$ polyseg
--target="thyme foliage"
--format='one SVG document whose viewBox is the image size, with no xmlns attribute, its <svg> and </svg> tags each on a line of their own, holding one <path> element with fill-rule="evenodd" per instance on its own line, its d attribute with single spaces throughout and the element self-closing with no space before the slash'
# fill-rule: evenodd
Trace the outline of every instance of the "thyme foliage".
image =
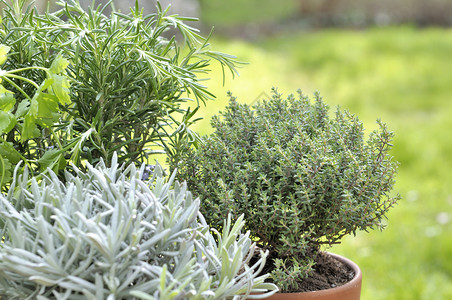
<svg viewBox="0 0 452 300">
<path fill-rule="evenodd" d="M 243 214 L 247 220 L 246 228 L 250 230 L 262 248 L 269 250 L 274 263 L 273 278 L 283 291 L 296 290 L 297 283 L 310 273 L 315 257 L 321 246 L 339 243 L 342 237 L 360 230 L 383 228 L 382 219 L 399 198 L 390 193 L 393 188 L 397 165 L 389 153 L 393 136 L 384 123 L 378 120 L 378 129 L 366 136 L 363 125 L 356 116 L 339 109 L 332 116 L 327 105 L 317 93 L 312 101 L 301 93 L 284 98 L 274 89 L 271 98 L 257 103 L 254 107 L 238 103 L 232 95 L 229 105 L 224 112 L 212 119 L 213 133 L 205 138 L 205 143 L 197 149 L 188 149 L 180 161 L 172 161 L 172 167 L 179 169 L 179 178 L 187 181 L 193 192 L 202 199 L 201 210 L 210 224 L 221 227 L 221 221 L 230 213 L 236 218 Z"/>
</svg>

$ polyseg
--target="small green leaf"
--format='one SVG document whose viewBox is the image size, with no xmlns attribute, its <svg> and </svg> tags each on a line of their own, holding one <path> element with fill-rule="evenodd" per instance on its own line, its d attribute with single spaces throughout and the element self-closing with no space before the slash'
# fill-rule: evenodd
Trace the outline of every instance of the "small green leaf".
<svg viewBox="0 0 452 300">
<path fill-rule="evenodd" d="M 5 62 L 7 59 L 7 55 L 11 48 L 10 47 L 3 44 L 1 44 L 0 47 L 0 64 L 6 63 Z"/>
</svg>

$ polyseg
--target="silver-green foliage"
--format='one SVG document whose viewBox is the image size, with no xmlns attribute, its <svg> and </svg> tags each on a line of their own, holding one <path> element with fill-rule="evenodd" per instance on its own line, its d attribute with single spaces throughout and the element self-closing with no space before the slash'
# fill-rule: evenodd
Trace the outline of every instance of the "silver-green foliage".
<svg viewBox="0 0 452 300">
<path fill-rule="evenodd" d="M 66 173 L 65 184 L 53 172 L 40 183 L 32 178 L 30 188 L 26 190 L 28 178 L 26 174 L 16 177 L 8 194 L 0 196 L 1 233 L 5 240 L 0 245 L 0 295 L 6 299 L 206 299 L 243 298 L 251 292 L 266 292 L 277 289 L 273 284 L 263 283 L 267 275 L 258 275 L 264 265 L 267 254 L 261 251 L 258 255 L 248 233 L 242 235 L 241 230 L 244 225 L 243 216 L 234 223 L 228 218 L 221 233 L 210 230 L 199 211 L 199 199 L 193 199 L 185 184 L 173 182 L 174 174 L 168 181 L 158 169 L 148 183 L 141 179 L 145 171 L 144 166 L 138 170 L 133 164 L 126 168 L 118 166 L 116 155 L 108 169 L 102 161 L 95 167 L 88 165 L 88 172 L 84 173 L 76 169 L 76 176 Z"/>
<path fill-rule="evenodd" d="M 274 266 L 272 276 L 282 290 L 297 290 L 297 283 L 304 279 L 310 271 L 320 246 L 338 243 L 346 234 L 354 234 L 359 230 L 368 230 L 383 227 L 382 220 L 400 197 L 391 193 L 398 164 L 389 153 L 392 146 L 393 133 L 379 120 L 377 129 L 367 134 L 358 118 L 348 112 L 337 109 L 335 114 L 330 114 L 328 106 L 317 93 L 312 101 L 301 93 L 284 98 L 273 89 L 273 98 L 259 102 L 253 107 L 239 103 L 233 98 L 221 117 L 216 117 L 211 121 L 215 131 L 205 139 L 205 143 L 197 149 L 186 151 L 181 161 L 171 163 L 179 166 L 178 176 L 189 183 L 190 189 L 202 199 L 201 210 L 209 223 L 215 226 L 221 226 L 221 221 L 230 213 L 236 217 L 244 214 L 247 221 L 246 226 L 263 247 L 270 250 Z"/>
</svg>

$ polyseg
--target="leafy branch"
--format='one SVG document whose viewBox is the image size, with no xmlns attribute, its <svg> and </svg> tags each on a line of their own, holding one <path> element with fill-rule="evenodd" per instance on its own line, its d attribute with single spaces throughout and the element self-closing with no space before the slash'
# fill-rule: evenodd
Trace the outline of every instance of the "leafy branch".
<svg viewBox="0 0 452 300">
<path fill-rule="evenodd" d="M 51 154 L 52 149 L 40 150 L 27 147 L 36 143 L 33 139 L 43 137 L 42 130 L 50 130 L 54 123 L 62 117 L 59 105 L 66 105 L 70 103 L 69 96 L 69 81 L 64 74 L 69 62 L 60 55 L 57 55 L 49 68 L 38 66 L 33 66 L 10 70 L 2 68 L 0 70 L 0 171 L 1 175 L 0 184 L 1 189 L 6 188 L 9 183 L 16 164 L 21 160 L 32 170 L 36 170 L 39 164 L 45 171 L 46 167 L 42 161 Z M 33 80 L 17 74 L 28 72 L 32 70 L 43 71 L 46 75 L 46 79 L 39 84 Z M 0 47 L 0 64 L 5 64 L 9 52 L 11 48 L 3 43 Z M 34 89 L 31 94 L 31 89 L 24 90 L 24 83 L 31 85 Z M 27 151 L 21 151 L 24 147 Z"/>
</svg>

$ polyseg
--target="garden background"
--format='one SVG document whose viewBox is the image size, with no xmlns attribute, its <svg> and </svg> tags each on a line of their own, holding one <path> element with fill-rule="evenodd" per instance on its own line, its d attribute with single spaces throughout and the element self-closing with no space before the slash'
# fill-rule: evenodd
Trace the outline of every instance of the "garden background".
<svg viewBox="0 0 452 300">
<path fill-rule="evenodd" d="M 357 114 L 368 129 L 373 129 L 377 117 L 387 122 L 396 135 L 393 154 L 400 164 L 396 188 L 403 198 L 389 215 L 388 228 L 382 232 L 359 233 L 357 237 L 349 237 L 339 246 L 334 246 L 331 251 L 345 255 L 359 264 L 364 274 L 362 300 L 393 299 L 452 299 L 452 138 L 450 133 L 452 126 L 452 30 L 448 27 L 452 18 L 451 3 L 446 1 L 432 1 L 427 4 L 416 1 L 371 1 L 357 5 L 357 1 L 277 1 L 243 1 L 235 0 L 226 5 L 220 1 L 202 1 L 200 18 L 217 28 L 216 32 L 227 36 L 213 40 L 216 49 L 236 55 L 242 61 L 250 63 L 239 70 L 240 76 L 234 80 L 227 78 L 224 88 L 221 83 L 221 72 L 217 69 L 218 78 L 213 78 L 208 84 L 219 98 L 201 110 L 207 119 L 226 103 L 225 93 L 228 89 L 241 101 L 250 103 L 268 94 L 270 86 L 278 86 L 280 92 L 287 94 L 299 88 L 309 95 L 318 90 L 332 107 L 338 105 Z M 197 127 L 202 131 L 209 132 L 209 122 L 205 121 Z"/>
<path fill-rule="evenodd" d="M 347 256 L 359 264 L 364 274 L 362 300 L 391 299 L 452 299 L 452 170 L 452 139 L 449 132 L 452 127 L 452 28 L 452 2 L 444 0 L 427 1 L 405 0 L 396 1 L 306 0 L 201 0 L 190 13 L 199 16 L 205 33 L 215 26 L 212 42 L 214 49 L 237 56 L 238 60 L 246 63 L 239 70 L 240 75 L 234 78 L 227 73 L 224 84 L 221 67 L 215 65 L 206 84 L 217 99 L 200 108 L 199 115 L 205 118 L 193 128 L 203 134 L 210 131 L 209 119 L 227 104 L 227 91 L 231 91 L 241 102 L 251 103 L 268 95 L 273 85 L 283 94 L 294 93 L 298 89 L 309 95 L 318 90 L 331 107 L 339 105 L 358 115 L 368 130 L 374 129 L 376 119 L 381 118 L 396 133 L 393 154 L 400 164 L 396 188 L 403 198 L 389 215 L 388 228 L 382 232 L 359 233 L 356 237 L 346 238 L 342 245 L 334 246 L 331 251 Z M 194 23 L 193 27 L 199 27 L 201 23 Z"/>
</svg>

